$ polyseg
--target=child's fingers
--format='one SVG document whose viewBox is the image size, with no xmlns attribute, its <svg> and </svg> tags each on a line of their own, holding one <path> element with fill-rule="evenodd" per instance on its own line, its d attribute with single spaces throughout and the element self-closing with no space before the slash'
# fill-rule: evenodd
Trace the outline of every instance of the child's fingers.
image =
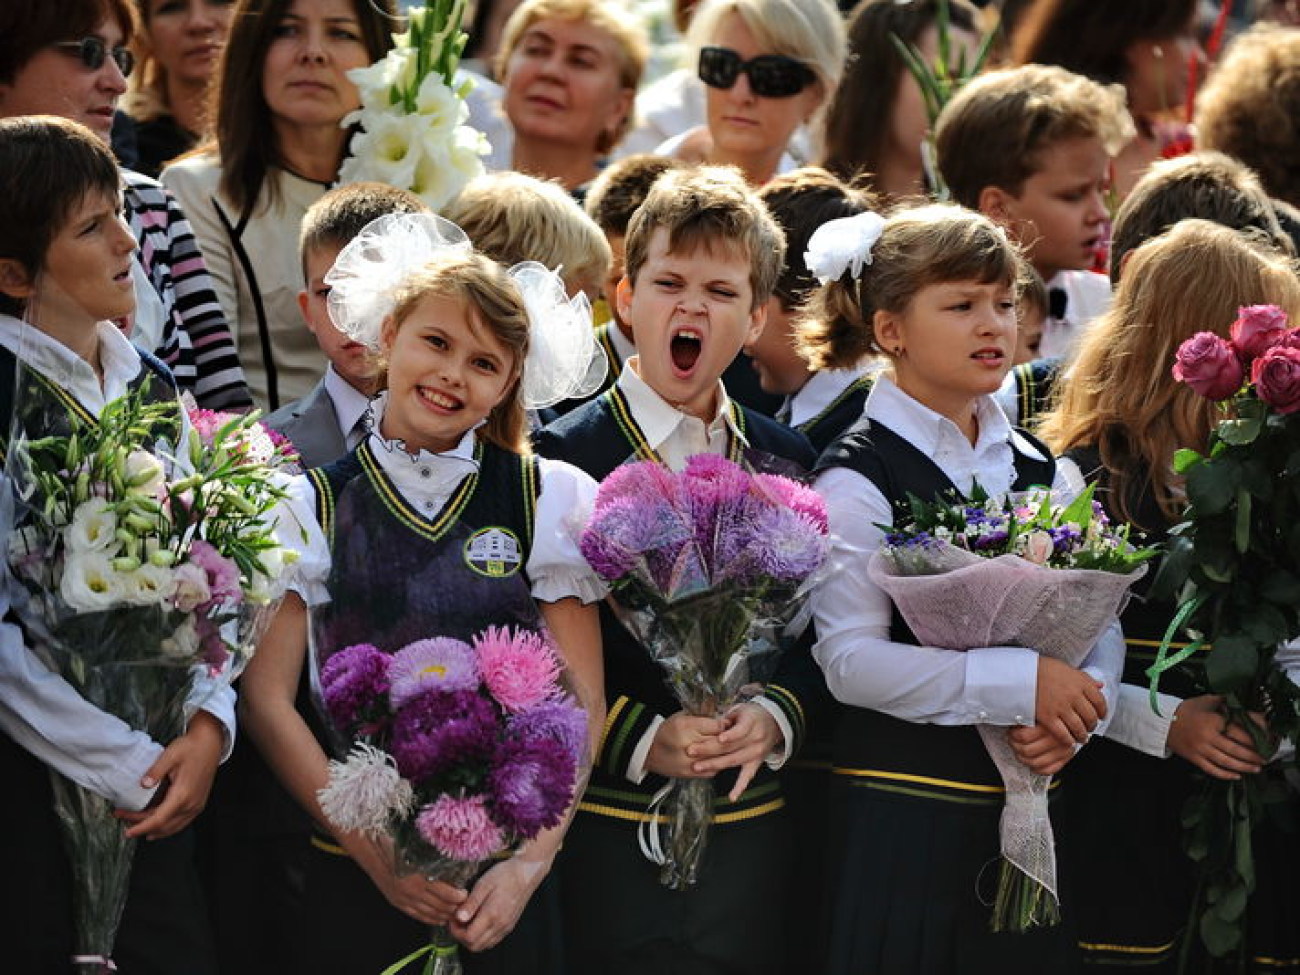
<svg viewBox="0 0 1300 975">
<path fill-rule="evenodd" d="M 754 778 L 761 764 L 761 758 L 745 763 L 740 767 L 735 784 L 729 793 L 729 797 L 732 802 L 738 801 Z"/>
</svg>

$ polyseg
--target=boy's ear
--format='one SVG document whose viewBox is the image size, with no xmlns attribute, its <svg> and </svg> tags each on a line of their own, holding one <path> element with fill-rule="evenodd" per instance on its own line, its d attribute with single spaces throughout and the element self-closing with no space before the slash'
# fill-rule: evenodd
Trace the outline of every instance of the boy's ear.
<svg viewBox="0 0 1300 975">
<path fill-rule="evenodd" d="M 300 290 L 297 294 L 297 303 L 304 322 L 310 331 L 315 332 L 308 312 L 309 304 L 309 293 L 305 290 Z"/>
<path fill-rule="evenodd" d="M 751 311 L 749 326 L 746 333 L 745 340 L 746 345 L 758 339 L 766 326 L 769 303 L 765 301 Z"/>
<path fill-rule="evenodd" d="M 633 293 L 632 282 L 628 276 L 624 275 L 616 286 L 615 297 L 616 306 L 621 319 L 627 322 Z"/>
<path fill-rule="evenodd" d="M 35 291 L 34 278 L 20 261 L 12 258 L 0 258 L 0 291 L 9 297 L 16 299 L 25 300 L 31 298 Z"/>
<path fill-rule="evenodd" d="M 1005 190 L 1000 187 L 990 185 L 981 189 L 978 199 L 978 208 L 979 212 L 999 223 L 1005 224 L 1009 223 L 1012 217 L 1012 205 L 1014 198 Z"/>
</svg>

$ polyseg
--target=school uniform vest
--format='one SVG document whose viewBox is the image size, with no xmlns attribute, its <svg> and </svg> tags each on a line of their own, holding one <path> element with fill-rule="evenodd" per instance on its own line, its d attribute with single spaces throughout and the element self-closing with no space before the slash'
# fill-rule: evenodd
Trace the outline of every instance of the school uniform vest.
<svg viewBox="0 0 1300 975">
<path fill-rule="evenodd" d="M 867 396 L 873 383 L 873 377 L 862 376 L 850 383 L 835 399 L 816 415 L 793 427 L 806 436 L 819 453 L 832 444 L 861 418 Z"/>
<path fill-rule="evenodd" d="M 632 754 L 657 715 L 668 716 L 682 709 L 666 680 L 664 671 L 602 602 L 600 609 L 608 714 L 600 748 L 580 810 L 633 822 L 645 821 L 648 804 L 666 780 L 650 773 L 636 786 L 625 777 Z M 616 387 L 537 433 L 537 452 L 575 465 L 599 480 L 626 462 L 659 459 L 642 434 L 620 389 Z M 776 473 L 797 474 L 811 464 L 814 452 L 804 436 L 732 401 L 733 419 L 748 441 L 748 447 L 734 438 L 727 455 L 733 460 Z M 776 777 L 765 766 L 745 793 L 733 804 L 725 796 L 735 782 L 732 771 L 715 777 L 715 823 L 739 822 L 775 810 L 783 805 Z M 778 704 L 799 740 L 805 727 L 804 688 L 787 686 L 779 670 L 766 689 L 766 696 Z"/>
<path fill-rule="evenodd" d="M 968 799 L 971 793 L 1000 794 L 1003 790 L 1002 780 L 975 727 L 914 723 L 866 708 L 846 707 L 832 746 L 833 772 L 869 780 L 874 787 L 946 799 Z M 898 523 L 908 518 L 908 494 L 927 500 L 944 496 L 965 497 L 928 456 L 884 425 L 864 419 L 821 456 L 819 470 L 845 466 L 871 481 L 890 503 Z M 1056 469 L 1049 450 L 1021 430 L 1016 432 L 1048 459 L 1029 457 L 1012 441 L 1016 475 L 1011 490 L 1020 492 L 1039 485 L 1050 486 Z M 899 643 L 920 644 L 896 608 L 892 608 L 890 639 Z"/>
<path fill-rule="evenodd" d="M 1039 358 L 1016 366 L 1011 371 L 1014 377 L 1018 424 L 1033 429 L 1041 418 L 1054 404 L 1053 395 L 1056 389 L 1056 382 L 1064 366 L 1064 361 L 1061 357 Z"/>
<path fill-rule="evenodd" d="M 479 469 L 465 478 L 438 513 L 421 512 L 404 498 L 383 471 L 368 440 L 338 462 L 306 472 L 316 490 L 318 518 L 330 546 L 331 566 L 327 581 L 331 602 L 312 609 L 312 645 L 319 661 L 353 644 L 370 643 L 391 654 L 417 639 L 449 637 L 467 641 L 491 625 L 541 629 L 541 621 L 524 568 L 531 548 L 539 483 L 538 461 L 480 442 L 474 450 Z M 348 744 L 334 740 L 335 750 Z"/>
</svg>

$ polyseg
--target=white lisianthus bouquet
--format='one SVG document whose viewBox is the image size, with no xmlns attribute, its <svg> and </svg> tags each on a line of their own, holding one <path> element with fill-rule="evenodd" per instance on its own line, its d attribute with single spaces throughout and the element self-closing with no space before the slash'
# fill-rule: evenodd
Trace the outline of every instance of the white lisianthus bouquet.
<svg viewBox="0 0 1300 975">
<path fill-rule="evenodd" d="M 359 91 L 362 107 L 344 117 L 342 126 L 361 125 L 350 144 L 350 153 L 340 169 L 339 182 L 378 181 L 415 192 L 436 212 L 457 195 L 466 182 L 484 172 L 482 157 L 491 150 L 485 135 L 468 125 L 465 98 L 473 84 L 472 79 L 455 80 L 455 73 L 468 36 L 460 28 L 466 0 L 439 0 L 409 14 L 409 31 L 393 36 L 395 48 L 373 65 L 347 72 Z"/>
<path fill-rule="evenodd" d="M 243 667 L 283 591 L 285 569 L 297 556 L 277 540 L 273 510 L 284 496 L 276 471 L 287 456 L 250 417 L 232 416 L 218 425 L 189 422 L 175 397 L 151 397 L 148 385 L 107 404 L 97 419 L 72 415 L 69 422 L 48 423 L 51 389 L 24 369 L 5 461 L 5 493 L 0 498 L 14 610 L 30 649 L 92 704 L 165 745 L 182 734 L 194 710 Z M 133 846 L 109 799 L 53 772 L 55 810 L 63 828 L 73 870 L 77 970 L 107 968 L 126 893 Z M 31 432 L 51 429 L 59 432 L 33 439 Z"/>
</svg>

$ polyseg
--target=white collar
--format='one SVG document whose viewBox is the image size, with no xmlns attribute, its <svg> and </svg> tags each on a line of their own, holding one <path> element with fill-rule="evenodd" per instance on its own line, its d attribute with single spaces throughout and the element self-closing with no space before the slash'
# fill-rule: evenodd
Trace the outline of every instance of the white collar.
<svg viewBox="0 0 1300 975">
<path fill-rule="evenodd" d="M 672 406 L 639 376 L 635 367 L 638 358 L 634 356 L 625 362 L 616 383 L 628 401 L 632 415 L 650 447 L 656 450 L 675 433 L 682 424 L 691 421 L 699 423 L 703 421 Z M 748 444 L 743 432 L 734 422 L 731 402 L 720 379 L 717 383 L 718 408 L 712 420 L 703 425 L 710 434 L 726 429 L 742 443 Z"/>
<path fill-rule="evenodd" d="M 102 386 L 91 365 L 67 347 L 39 329 L 11 316 L 0 315 L 0 343 L 17 358 L 31 366 L 44 376 L 67 390 L 80 405 L 98 416 L 106 403 L 123 395 L 141 370 L 141 355 L 116 326 L 109 322 L 98 322 L 95 326 L 103 375 Z"/>
<path fill-rule="evenodd" d="M 375 420 L 367 441 L 378 464 L 404 498 L 429 516 L 439 510 L 460 482 L 479 469 L 475 458 L 476 436 L 474 430 L 467 431 L 454 448 L 438 454 L 423 450 L 414 455 L 408 453 L 404 442 L 399 439 L 385 440 L 380 433 L 382 419 L 388 396 L 386 391 L 379 394 L 373 402 Z"/>
<path fill-rule="evenodd" d="M 788 397 L 788 424 L 794 428 L 816 417 L 825 410 L 851 385 L 870 371 L 867 367 L 860 366 L 846 369 L 825 369 L 814 372 L 802 387 Z"/>
<path fill-rule="evenodd" d="M 901 390 L 888 372 L 882 372 L 875 380 L 866 402 L 865 413 L 869 419 L 877 420 L 929 456 L 933 456 L 943 442 L 952 443 L 954 438 L 965 443 L 978 455 L 994 444 L 1012 441 L 1014 430 L 991 394 L 976 399 L 977 440 L 972 446 L 962 431 L 952 420 L 930 409 Z M 1030 448 L 1023 452 L 1046 460 L 1022 438 L 1017 438 L 1017 445 Z"/>
<path fill-rule="evenodd" d="M 608 324 L 607 334 L 614 351 L 618 357 L 619 361 L 624 363 L 632 356 L 636 354 L 636 347 L 634 342 L 626 336 L 615 321 L 611 318 Z"/>
</svg>

